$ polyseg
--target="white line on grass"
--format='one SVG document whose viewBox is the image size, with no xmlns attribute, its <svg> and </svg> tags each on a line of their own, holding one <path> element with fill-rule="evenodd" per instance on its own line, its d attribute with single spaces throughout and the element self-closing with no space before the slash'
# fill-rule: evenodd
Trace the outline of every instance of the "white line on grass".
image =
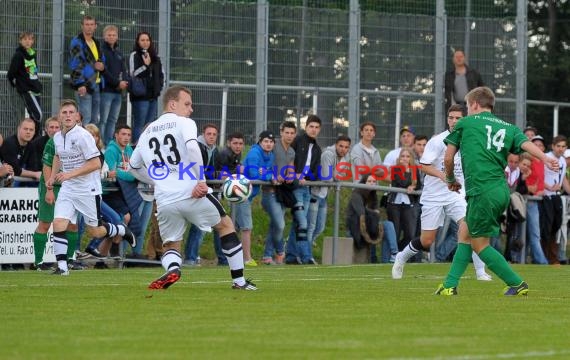
<svg viewBox="0 0 570 360">
<path fill-rule="evenodd" d="M 465 355 L 449 356 L 441 357 L 443 356 L 431 357 L 407 357 L 403 358 L 399 357 L 395 358 L 389 358 L 389 360 L 459 360 L 471 360 L 494 359 L 498 358 L 502 359 L 521 358 L 533 358 L 550 357 L 570 354 L 570 350 L 551 350 L 547 351 L 531 351 L 519 353 L 488 354 L 474 355 Z"/>
</svg>

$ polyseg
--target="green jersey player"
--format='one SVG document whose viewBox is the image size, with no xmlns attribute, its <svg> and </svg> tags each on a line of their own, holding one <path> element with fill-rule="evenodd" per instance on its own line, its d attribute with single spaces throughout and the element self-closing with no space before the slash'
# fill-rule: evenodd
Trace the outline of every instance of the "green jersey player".
<svg viewBox="0 0 570 360">
<path fill-rule="evenodd" d="M 489 245 L 489 237 L 499 235 L 499 217 L 506 210 L 510 200 L 508 187 L 504 174 L 508 154 L 526 151 L 544 162 L 548 168 L 558 169 L 558 161 L 553 161 L 524 136 L 520 129 L 498 118 L 491 113 L 494 107 L 495 99 L 493 92 L 487 87 L 479 87 L 470 91 L 466 96 L 468 115 L 457 123 L 453 131 L 444 141 L 448 145 L 444 159 L 446 179 L 450 191 L 459 191 L 462 185 L 454 178 L 454 155 L 461 149 L 461 159 L 465 180 L 467 203 L 466 221 L 461 223 L 458 235 L 459 243 L 450 270 L 444 282 L 435 293 L 439 295 L 456 295 L 459 280 L 470 261 L 472 250 L 476 252 L 490 270 L 506 283 L 505 295 L 528 295 L 528 286 L 518 274 L 514 272 L 501 254 Z"/>
</svg>

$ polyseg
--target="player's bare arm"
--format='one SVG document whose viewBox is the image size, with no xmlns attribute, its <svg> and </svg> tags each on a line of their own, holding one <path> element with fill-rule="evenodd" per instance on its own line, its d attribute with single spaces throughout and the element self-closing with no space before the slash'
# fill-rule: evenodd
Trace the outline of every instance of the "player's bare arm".
<svg viewBox="0 0 570 360">
<path fill-rule="evenodd" d="M 454 173 L 455 165 L 454 161 L 455 155 L 458 150 L 456 146 L 452 144 L 448 144 L 444 157 L 445 180 L 448 185 L 448 189 L 451 191 L 457 192 L 461 189 L 461 185 L 455 178 Z"/>
<path fill-rule="evenodd" d="M 557 171 L 559 170 L 559 163 L 557 159 L 552 158 L 548 156 L 539 149 L 535 144 L 530 141 L 526 141 L 521 145 L 521 149 L 529 153 L 543 162 L 550 170 Z"/>
<path fill-rule="evenodd" d="M 434 166 L 430 164 L 423 164 L 422 162 L 421 167 L 421 171 L 422 171 L 426 174 L 441 179 L 441 181 L 445 182 L 445 174 Z"/>
<path fill-rule="evenodd" d="M 45 176 L 46 182 L 46 187 L 49 189 L 53 189 L 53 185 L 55 182 L 55 175 L 59 172 L 61 165 L 61 163 L 58 155 L 56 153 L 53 158 L 53 161 L 51 169 L 50 176 L 49 177 Z"/>
<path fill-rule="evenodd" d="M 55 180 L 61 183 L 72 178 L 88 174 L 101 168 L 101 162 L 99 157 L 97 156 L 86 161 L 85 164 L 78 168 L 68 172 L 60 172 L 55 175 Z"/>
</svg>

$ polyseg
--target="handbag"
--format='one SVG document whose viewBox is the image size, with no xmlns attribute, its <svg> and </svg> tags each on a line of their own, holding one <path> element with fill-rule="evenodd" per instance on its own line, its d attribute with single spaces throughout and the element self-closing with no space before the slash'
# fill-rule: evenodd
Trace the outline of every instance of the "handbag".
<svg viewBox="0 0 570 360">
<path fill-rule="evenodd" d="M 128 92 L 135 97 L 141 97 L 146 95 L 146 84 L 143 78 L 139 78 L 139 77 L 134 76 L 132 77 L 131 77 L 128 83 Z"/>
</svg>

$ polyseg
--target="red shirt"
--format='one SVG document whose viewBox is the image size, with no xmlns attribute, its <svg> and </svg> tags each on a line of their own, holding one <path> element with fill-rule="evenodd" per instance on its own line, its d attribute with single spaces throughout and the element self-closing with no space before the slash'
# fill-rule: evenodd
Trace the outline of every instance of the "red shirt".
<svg viewBox="0 0 570 360">
<path fill-rule="evenodd" d="M 531 173 L 526 180 L 526 185 L 537 185 L 537 191 L 533 195 L 544 191 L 544 164 L 540 160 L 533 158 L 531 165 Z"/>
</svg>

